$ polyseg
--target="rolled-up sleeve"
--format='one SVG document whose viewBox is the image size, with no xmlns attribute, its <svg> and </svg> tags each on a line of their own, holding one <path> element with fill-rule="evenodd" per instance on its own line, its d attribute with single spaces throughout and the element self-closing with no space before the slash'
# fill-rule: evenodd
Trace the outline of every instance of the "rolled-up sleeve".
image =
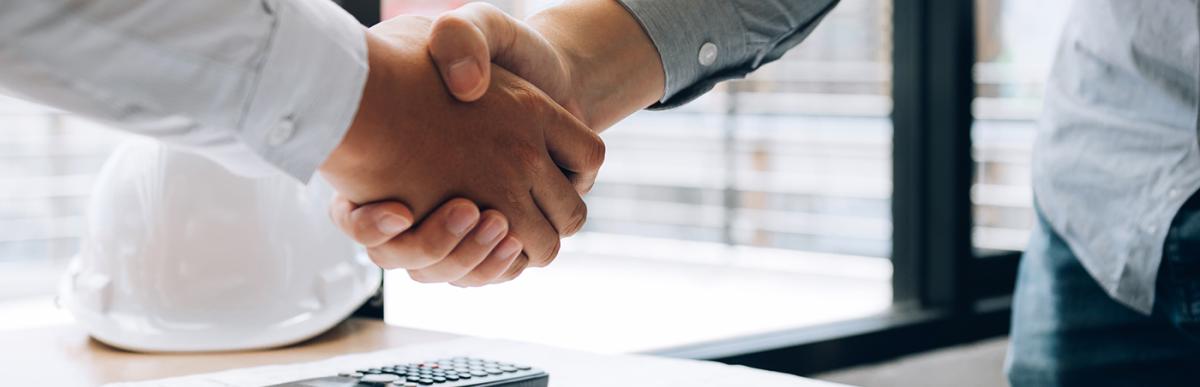
<svg viewBox="0 0 1200 387">
<path fill-rule="evenodd" d="M 619 0 L 640 23 L 659 51 L 666 77 L 666 86 L 663 99 L 650 109 L 672 108 L 687 103 L 712 89 L 720 81 L 744 77 L 764 64 L 776 60 L 807 37 L 823 17 L 837 4 L 839 0 Z"/>
<path fill-rule="evenodd" d="M 152 137 L 209 156 L 238 173 L 253 176 L 282 172 L 306 182 L 343 137 L 355 115 L 368 70 L 364 27 L 329 0 L 107 0 L 103 1 L 41 0 L 36 1 L 0 1 L 0 88 L 19 96 L 112 124 L 116 128 Z"/>
</svg>

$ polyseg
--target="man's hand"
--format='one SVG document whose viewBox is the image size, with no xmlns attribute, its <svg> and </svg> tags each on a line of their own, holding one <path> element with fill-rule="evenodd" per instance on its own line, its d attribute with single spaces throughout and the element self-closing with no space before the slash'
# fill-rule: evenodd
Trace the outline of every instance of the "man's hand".
<svg viewBox="0 0 1200 387">
<path fill-rule="evenodd" d="M 375 238 L 376 247 L 392 243 L 411 250 L 372 259 L 385 268 L 408 268 L 415 279 L 427 282 L 458 281 L 465 285 L 481 284 L 467 275 L 510 247 L 512 239 L 523 249 L 499 279 L 512 278 L 528 265 L 545 266 L 556 256 L 560 237 L 577 232 L 586 217 L 586 208 L 577 192 L 590 186 L 603 159 L 603 144 L 596 135 L 533 86 L 502 69 L 491 69 L 491 82 L 486 96 L 470 104 L 459 103 L 446 93 L 426 51 L 429 22 L 415 17 L 402 17 L 376 26 L 367 36 L 371 69 L 359 111 L 344 140 L 321 168 L 323 175 L 350 201 L 361 204 L 393 199 L 409 204 L 417 220 L 432 214 L 416 229 L 393 239 Z M 500 212 L 508 216 L 510 238 L 492 238 L 488 223 L 502 218 Z M 484 211 L 482 218 L 471 203 L 449 202 L 435 213 L 433 209 L 453 197 L 465 197 L 492 211 Z M 445 240 L 467 240 L 477 243 L 463 243 L 447 252 Z M 431 229 L 429 222 L 441 219 L 442 227 Z"/>
<path fill-rule="evenodd" d="M 439 262 L 428 267 L 409 270 L 410 276 L 419 281 L 445 280 L 456 286 L 467 287 L 480 286 L 510 280 L 521 272 L 521 266 L 508 271 L 522 251 L 522 244 L 515 237 L 507 236 L 508 221 L 500 212 L 493 210 L 480 211 L 473 202 L 460 198 L 448 201 L 424 219 L 419 226 L 414 228 L 414 216 L 409 208 L 398 201 L 384 201 L 357 206 L 339 194 L 330 209 L 330 215 L 336 225 L 366 248 L 371 258 L 382 267 L 391 268 L 414 259 Z M 465 231 L 447 232 L 452 227 L 457 230 L 463 225 L 471 226 Z"/>
<path fill-rule="evenodd" d="M 475 101 L 486 93 L 493 63 L 527 80 L 543 90 L 594 130 L 601 131 L 631 114 L 652 104 L 661 98 L 665 89 L 665 74 L 656 48 L 633 16 L 615 0 L 571 0 L 532 16 L 527 24 L 486 3 L 471 3 L 441 16 L 434 23 L 429 49 L 451 93 L 463 101 Z"/>
</svg>

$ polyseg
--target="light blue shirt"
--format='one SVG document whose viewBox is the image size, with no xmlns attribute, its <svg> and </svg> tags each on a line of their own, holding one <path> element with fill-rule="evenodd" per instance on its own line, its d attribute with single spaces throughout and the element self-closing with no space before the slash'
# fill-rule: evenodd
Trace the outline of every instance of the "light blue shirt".
<svg viewBox="0 0 1200 387">
<path fill-rule="evenodd" d="M 1067 24 L 1048 86 L 1044 111 L 1034 154 L 1033 166 L 1035 201 L 1050 225 L 1061 235 L 1088 271 L 1113 298 L 1149 315 L 1154 301 L 1155 283 L 1166 237 L 1177 211 L 1200 186 L 1200 153 L 1197 136 L 1200 125 L 1197 104 L 1200 87 L 1200 28 L 1197 21 L 1200 16 L 1196 0 L 1096 0 L 1077 1 Z"/>
<path fill-rule="evenodd" d="M 1114 299 L 1147 314 L 1153 306 L 1156 277 L 1166 235 L 1178 208 L 1200 188 L 1200 153 L 1197 136 L 1200 125 L 1197 103 L 1200 90 L 1200 57 L 1198 53 L 1200 8 L 1195 0 L 1078 0 L 1065 32 L 1046 95 L 1046 103 L 1033 163 L 1035 200 L 1048 221 L 1067 242 L 1089 272 Z M 666 91 L 659 107 L 679 106 L 710 90 L 717 81 L 738 78 L 777 58 L 806 38 L 837 0 L 621 0 L 640 22 L 660 52 L 666 75 Z"/>
<path fill-rule="evenodd" d="M 33 1 L 0 1 L 0 91 L 109 123 L 115 127 L 201 153 L 242 174 L 256 176 L 284 173 L 306 182 L 343 137 L 355 115 L 368 72 L 365 27 L 329 0 L 107 0 L 103 1 L 37 0 Z"/>
</svg>

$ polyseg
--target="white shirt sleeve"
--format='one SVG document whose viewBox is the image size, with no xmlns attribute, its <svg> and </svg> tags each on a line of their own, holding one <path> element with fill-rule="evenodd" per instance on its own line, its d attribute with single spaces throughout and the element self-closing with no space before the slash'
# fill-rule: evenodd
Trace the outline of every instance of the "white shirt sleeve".
<svg viewBox="0 0 1200 387">
<path fill-rule="evenodd" d="M 306 182 L 340 141 L 356 113 L 367 73 L 364 27 L 329 0 L 0 0 L 0 88 L 15 95 L 109 123 L 120 128 L 199 152 L 244 175 L 260 176 L 281 171 Z"/>
</svg>

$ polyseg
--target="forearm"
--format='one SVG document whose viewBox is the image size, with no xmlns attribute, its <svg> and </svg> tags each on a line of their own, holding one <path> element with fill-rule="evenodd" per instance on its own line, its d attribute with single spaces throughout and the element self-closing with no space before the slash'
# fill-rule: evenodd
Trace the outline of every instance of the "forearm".
<svg viewBox="0 0 1200 387">
<path fill-rule="evenodd" d="M 615 0 L 570 0 L 559 6 L 548 9 L 531 17 L 527 22 L 552 42 L 561 57 L 565 58 L 575 97 L 573 102 L 584 108 L 584 122 L 594 130 L 602 131 L 624 118 L 655 103 L 662 98 L 665 85 L 665 74 L 658 51 L 635 18 Z"/>
<path fill-rule="evenodd" d="M 707 92 L 721 81 L 741 78 L 765 64 L 775 60 L 804 40 L 826 14 L 837 4 L 839 0 L 618 0 L 575 0 L 535 16 L 529 22 L 553 42 L 568 63 L 584 108 L 597 111 L 593 124 L 604 127 L 640 108 L 669 108 L 684 104 Z"/>
<path fill-rule="evenodd" d="M 349 124 L 366 71 L 362 42 L 362 25 L 327 0 L 259 1 L 223 0 L 184 2 L 165 0 L 101 1 L 40 0 L 36 1 L 0 1 L 0 86 L 16 95 L 199 152 L 240 173 L 255 176 L 284 172 L 299 180 L 307 180 Z"/>
</svg>

